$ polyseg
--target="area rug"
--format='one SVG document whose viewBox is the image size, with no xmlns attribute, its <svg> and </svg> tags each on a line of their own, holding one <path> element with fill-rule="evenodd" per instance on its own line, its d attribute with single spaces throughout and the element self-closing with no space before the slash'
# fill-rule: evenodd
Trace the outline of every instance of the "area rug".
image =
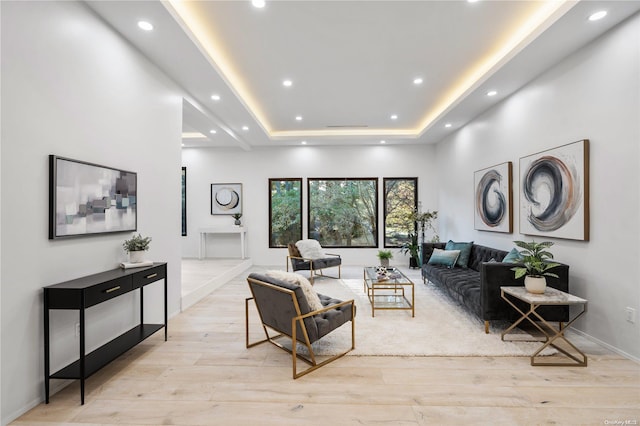
<svg viewBox="0 0 640 426">
<path fill-rule="evenodd" d="M 506 322 L 492 323 L 489 335 L 484 332 L 484 323 L 476 317 L 469 314 L 433 284 L 415 283 L 415 317 L 411 317 L 411 311 L 393 310 L 376 310 L 375 317 L 371 317 L 371 306 L 363 289 L 362 279 L 328 280 L 318 280 L 314 287 L 317 292 L 344 300 L 354 299 L 356 306 L 356 350 L 349 352 L 351 356 L 530 356 L 541 346 L 541 342 L 502 342 L 500 333 L 510 325 Z M 345 325 L 313 344 L 314 352 L 319 355 L 330 355 L 343 350 L 350 341 L 350 326 Z M 518 329 L 517 339 L 528 340 L 533 337 Z M 542 354 L 549 355 L 557 352 L 551 348 Z"/>
</svg>

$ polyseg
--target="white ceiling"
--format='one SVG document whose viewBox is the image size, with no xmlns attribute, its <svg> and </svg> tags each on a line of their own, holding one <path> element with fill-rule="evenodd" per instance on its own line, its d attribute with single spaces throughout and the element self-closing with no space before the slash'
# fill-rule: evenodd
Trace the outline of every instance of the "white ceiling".
<svg viewBox="0 0 640 426">
<path fill-rule="evenodd" d="M 582 2 L 490 1 L 269 1 L 259 10 L 247 0 L 229 1 L 93 1 L 86 3 L 185 90 L 183 130 L 200 136 L 183 140 L 185 146 L 236 147 L 247 150 L 257 147 L 289 145 L 366 144 L 407 144 L 436 143 L 571 53 L 639 10 L 639 1 L 586 1 Z M 609 12 L 601 21 L 591 22 L 586 18 L 599 9 Z M 154 30 L 146 33 L 136 26 L 139 19 L 153 23 Z M 293 81 L 290 88 L 282 85 L 284 78 Z M 487 97 L 488 90 L 497 90 L 497 96 Z M 417 76 L 423 79 L 422 85 L 412 83 Z M 219 94 L 220 101 L 211 100 L 211 94 Z"/>
</svg>

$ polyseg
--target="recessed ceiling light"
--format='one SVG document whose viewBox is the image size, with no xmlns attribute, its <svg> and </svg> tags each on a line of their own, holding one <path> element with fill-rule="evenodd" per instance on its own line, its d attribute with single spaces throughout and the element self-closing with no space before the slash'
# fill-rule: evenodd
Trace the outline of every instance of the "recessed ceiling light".
<svg viewBox="0 0 640 426">
<path fill-rule="evenodd" d="M 210 129 L 210 133 L 212 134 L 216 134 L 217 132 L 217 131 L 212 129 L 211 131 Z"/>
<path fill-rule="evenodd" d="M 389 117 L 393 120 L 395 120 L 399 117 L 395 114 L 393 115 L 392 115 Z"/>
<path fill-rule="evenodd" d="M 292 85 L 292 81 L 287 79 L 282 82 L 283 86 L 287 87 L 291 87 Z"/>
<path fill-rule="evenodd" d="M 301 140 L 301 144 L 303 145 L 306 145 L 307 143 L 307 142 L 303 140 L 302 142 Z"/>
<path fill-rule="evenodd" d="M 302 116 L 296 116 L 295 119 L 296 121 L 300 121 L 302 120 Z"/>
<path fill-rule="evenodd" d="M 418 77 L 414 79 L 413 82 L 415 85 L 419 85 L 423 83 L 423 79 L 419 77 Z"/>
<path fill-rule="evenodd" d="M 183 147 L 185 147 L 185 144 L 183 143 L 180 145 Z"/>
<path fill-rule="evenodd" d="M 211 99 L 215 101 L 219 101 L 221 99 L 220 95 L 216 94 L 215 94 L 211 96 Z"/>
<path fill-rule="evenodd" d="M 246 126 L 242 126 L 242 130 L 244 131 L 248 131 L 249 129 L 249 127 L 245 125 Z"/>
<path fill-rule="evenodd" d="M 598 11 L 589 16 L 589 21 L 595 21 L 599 20 L 603 18 L 607 15 L 607 11 Z"/>
<path fill-rule="evenodd" d="M 492 91 L 487 92 L 487 96 L 495 96 L 497 93 L 498 92 L 494 90 L 490 90 Z"/>
<path fill-rule="evenodd" d="M 472 3 L 478 2 L 480 0 L 467 0 L 467 2 Z"/>
<path fill-rule="evenodd" d="M 381 140 L 380 142 L 381 144 L 385 144 L 387 142 L 385 140 Z"/>
<path fill-rule="evenodd" d="M 257 8 L 264 8 L 266 3 L 265 0 L 252 0 L 252 5 Z"/>
<path fill-rule="evenodd" d="M 452 127 L 452 124 L 451 123 L 447 123 L 446 122 L 445 127 L 448 128 Z"/>
<path fill-rule="evenodd" d="M 145 31 L 149 31 L 153 30 L 154 27 L 153 26 L 150 22 L 144 21 L 139 21 L 138 23 L 138 27 L 143 30 Z"/>
</svg>

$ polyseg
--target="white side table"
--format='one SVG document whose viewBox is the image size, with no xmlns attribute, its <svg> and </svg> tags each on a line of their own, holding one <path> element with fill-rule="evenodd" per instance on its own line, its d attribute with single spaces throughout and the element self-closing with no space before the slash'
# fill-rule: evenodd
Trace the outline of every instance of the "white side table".
<svg viewBox="0 0 640 426">
<path fill-rule="evenodd" d="M 546 336 L 544 343 L 531 357 L 531 366 L 587 366 L 587 356 L 574 345 L 566 339 L 564 333 L 573 323 L 587 311 L 587 300 L 578 297 L 553 288 L 547 287 L 543 294 L 528 293 L 524 287 L 501 287 L 501 297 L 523 316 L 515 322 L 501 334 L 502 341 L 506 341 L 505 336 L 519 324 L 526 319 Z M 535 311 L 541 306 L 548 306 L 550 305 L 582 305 L 582 310 L 563 327 L 555 327 Z M 541 362 L 541 357 L 537 356 L 548 346 L 552 346 L 574 362 Z M 526 313 L 513 303 L 512 299 L 516 299 L 529 304 L 529 309 Z M 576 352 L 572 353 L 554 344 L 555 340 L 562 340 Z M 545 327 L 539 325 L 536 320 L 541 322 Z"/>
<path fill-rule="evenodd" d="M 238 226 L 220 227 L 203 228 L 199 228 L 200 237 L 199 256 L 200 260 L 206 257 L 206 234 L 239 234 L 241 242 L 241 258 L 245 259 L 246 248 L 245 245 L 246 228 Z"/>
</svg>

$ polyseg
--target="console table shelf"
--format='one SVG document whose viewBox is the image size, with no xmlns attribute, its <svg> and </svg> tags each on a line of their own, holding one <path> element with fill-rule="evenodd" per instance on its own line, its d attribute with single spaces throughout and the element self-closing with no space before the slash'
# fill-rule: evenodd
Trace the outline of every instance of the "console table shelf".
<svg viewBox="0 0 640 426">
<path fill-rule="evenodd" d="M 154 263 L 152 266 L 128 269 L 115 269 L 50 286 L 44 288 L 44 322 L 45 402 L 49 403 L 50 379 L 80 379 L 81 404 L 84 404 L 85 380 L 124 353 L 163 328 L 165 341 L 167 340 L 167 263 Z M 85 310 L 88 308 L 136 290 L 140 290 L 140 319 L 139 324 L 89 353 L 85 353 Z M 59 309 L 79 311 L 79 357 L 76 361 L 53 373 L 50 373 L 50 338 L 49 311 Z M 164 324 L 152 324 L 144 323 L 144 287 L 160 280 L 164 280 Z"/>
<path fill-rule="evenodd" d="M 95 350 L 85 355 L 85 378 L 89 377 L 115 359 L 164 327 L 164 324 L 143 324 L 135 327 Z M 61 379 L 81 379 L 80 366 L 80 359 L 50 375 L 50 378 Z"/>
</svg>

